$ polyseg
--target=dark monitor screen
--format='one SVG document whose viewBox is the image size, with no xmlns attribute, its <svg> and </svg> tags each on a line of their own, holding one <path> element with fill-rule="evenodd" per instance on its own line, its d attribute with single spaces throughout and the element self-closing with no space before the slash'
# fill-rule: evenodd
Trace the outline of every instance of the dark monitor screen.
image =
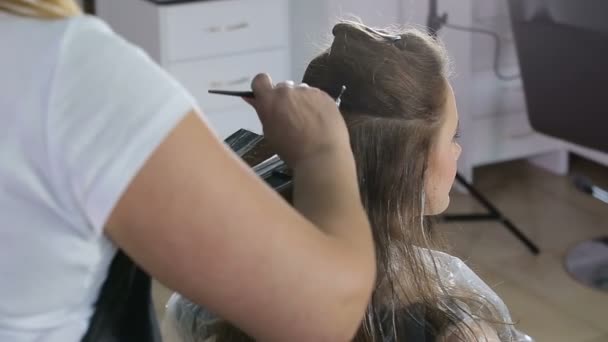
<svg viewBox="0 0 608 342">
<path fill-rule="evenodd" d="M 608 152 L 608 0 L 509 0 L 511 17 L 526 97 L 530 122 L 533 128 L 539 132 L 594 149 Z"/>
</svg>

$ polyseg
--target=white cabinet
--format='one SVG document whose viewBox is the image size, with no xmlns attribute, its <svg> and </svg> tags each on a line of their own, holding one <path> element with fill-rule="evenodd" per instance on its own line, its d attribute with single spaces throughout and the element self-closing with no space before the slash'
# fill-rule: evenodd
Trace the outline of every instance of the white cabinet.
<svg viewBox="0 0 608 342">
<path fill-rule="evenodd" d="M 252 79 L 258 72 L 268 72 L 277 80 L 290 79 L 289 10 L 289 0 L 233 0 L 189 2 L 167 5 L 158 5 L 146 0 L 97 0 L 96 5 L 97 14 L 121 35 L 142 48 L 186 87 L 197 100 L 214 128 L 223 139 L 241 127 L 260 133 L 261 126 L 255 112 L 239 98 L 208 95 L 208 90 L 214 88 L 233 90 L 248 90 Z"/>
</svg>

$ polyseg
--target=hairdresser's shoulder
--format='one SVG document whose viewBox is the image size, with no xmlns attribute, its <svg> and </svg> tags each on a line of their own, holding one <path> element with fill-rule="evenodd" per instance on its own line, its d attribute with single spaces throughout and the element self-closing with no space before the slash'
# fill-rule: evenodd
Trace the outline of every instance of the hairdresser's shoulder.
<svg viewBox="0 0 608 342">
<path fill-rule="evenodd" d="M 78 15 L 64 20 L 64 24 L 66 25 L 66 30 L 65 32 L 66 38 L 72 38 L 84 35 L 99 36 L 107 36 L 111 37 L 116 35 L 109 25 L 106 22 L 99 18 L 94 16 L 84 14 L 82 15 Z"/>
<path fill-rule="evenodd" d="M 76 53 L 80 52 L 90 54 L 103 54 L 118 49 L 134 49 L 135 47 L 113 31 L 111 27 L 104 21 L 96 17 L 88 15 L 79 15 L 66 20 L 66 28 L 63 38 L 63 49 L 72 53 Z"/>
</svg>

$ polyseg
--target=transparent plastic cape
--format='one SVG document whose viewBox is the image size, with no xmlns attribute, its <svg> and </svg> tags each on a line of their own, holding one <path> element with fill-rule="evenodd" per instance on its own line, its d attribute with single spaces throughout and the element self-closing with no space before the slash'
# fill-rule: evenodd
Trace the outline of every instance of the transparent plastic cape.
<svg viewBox="0 0 608 342">
<path fill-rule="evenodd" d="M 485 310 L 489 304 L 498 316 L 493 318 L 505 323 L 513 323 L 509 310 L 500 297 L 468 266 L 458 258 L 442 252 L 423 249 L 419 249 L 423 258 L 430 268 L 437 266 L 438 274 L 441 281 L 442 290 L 449 296 L 457 297 L 461 295 L 467 296 L 474 295 L 481 299 L 483 304 L 476 306 L 469 303 L 465 304 L 457 300 L 457 310 L 453 309 L 453 303 L 447 305 L 451 307 L 468 326 L 475 326 L 475 317 L 481 316 L 483 319 Z M 168 302 L 166 313 L 163 324 L 163 333 L 167 342 L 206 342 L 210 337 L 209 326 L 215 322 L 217 318 L 199 305 L 195 304 L 175 292 Z M 517 330 L 513 324 L 492 324 L 501 342 L 535 342 L 531 337 Z M 475 338 L 475 342 L 492 341 L 481 334 Z M 460 340 L 450 338 L 449 331 L 443 334 L 445 341 Z M 457 330 L 451 329 L 455 335 Z"/>
<path fill-rule="evenodd" d="M 457 300 L 459 304 L 459 308 L 464 309 L 469 312 L 463 312 L 459 315 L 464 322 L 468 323 L 478 316 L 485 318 L 484 311 L 488 311 L 486 305 L 490 305 L 499 317 L 491 317 L 507 324 L 491 325 L 498 331 L 496 331 L 501 342 L 534 342 L 534 339 L 516 329 L 508 308 L 500 297 L 467 265 L 462 260 L 458 258 L 442 252 L 424 249 L 420 250 L 425 261 L 430 268 L 434 267 L 432 260 L 434 259 L 443 290 L 449 296 L 476 296 L 483 301 L 476 307 L 470 303 L 464 304 Z M 483 335 L 477 340 L 484 341 Z"/>
<path fill-rule="evenodd" d="M 207 342 L 211 338 L 209 330 L 210 325 L 216 322 L 217 318 L 207 310 L 183 297 L 177 293 L 173 293 L 166 306 L 166 312 L 161 327 L 164 342 Z"/>
</svg>

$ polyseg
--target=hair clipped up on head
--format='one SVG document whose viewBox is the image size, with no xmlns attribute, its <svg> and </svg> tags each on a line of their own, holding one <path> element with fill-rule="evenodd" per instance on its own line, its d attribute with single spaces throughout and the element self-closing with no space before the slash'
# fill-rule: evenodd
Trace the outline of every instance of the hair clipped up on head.
<svg viewBox="0 0 608 342">
<path fill-rule="evenodd" d="M 359 24 L 355 22 L 347 22 L 345 21 L 334 26 L 332 32 L 335 38 L 338 38 L 338 36 L 345 36 L 349 34 L 360 34 L 363 36 L 366 32 L 370 38 L 374 37 L 390 42 L 395 43 L 401 40 L 402 38 L 401 36 L 389 33 L 385 30 L 380 29 L 376 29 Z M 353 28 L 358 28 L 354 30 Z"/>
<path fill-rule="evenodd" d="M 390 117 L 401 116 L 405 119 L 409 116 L 423 117 L 434 122 L 438 119 L 437 115 L 446 99 L 447 57 L 442 47 L 431 37 L 417 30 L 373 29 L 357 22 L 345 21 L 334 26 L 333 30 L 334 40 L 329 49 L 322 53 L 309 64 L 303 81 L 320 88 L 335 97 L 343 84 L 349 88 L 344 97 L 341 107 L 343 111 L 382 117 Z"/>
</svg>

